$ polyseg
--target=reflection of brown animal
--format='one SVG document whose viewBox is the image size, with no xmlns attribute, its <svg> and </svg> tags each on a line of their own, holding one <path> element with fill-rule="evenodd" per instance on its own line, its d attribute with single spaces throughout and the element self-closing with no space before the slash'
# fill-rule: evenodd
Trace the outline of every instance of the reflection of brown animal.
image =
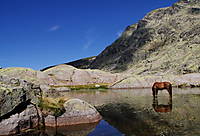
<svg viewBox="0 0 200 136">
<path fill-rule="evenodd" d="M 158 91 L 159 90 L 161 90 L 166 89 L 168 92 L 171 98 L 172 96 L 172 86 L 170 82 L 155 82 L 152 87 L 152 90 L 154 98 L 157 97 Z"/>
<path fill-rule="evenodd" d="M 153 99 L 153 104 L 152 105 L 155 111 L 158 112 L 163 112 L 164 113 L 173 111 L 172 110 L 172 100 L 170 97 L 169 103 L 166 105 L 162 104 L 158 104 L 158 99 L 156 98 Z"/>
</svg>

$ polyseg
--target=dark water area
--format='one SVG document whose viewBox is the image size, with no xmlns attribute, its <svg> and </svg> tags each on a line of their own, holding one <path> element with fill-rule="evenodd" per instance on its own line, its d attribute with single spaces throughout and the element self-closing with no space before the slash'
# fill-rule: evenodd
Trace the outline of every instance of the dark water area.
<svg viewBox="0 0 200 136">
<path fill-rule="evenodd" d="M 91 104 L 94 105 L 103 117 L 103 120 L 97 123 L 93 124 L 87 124 L 75 126 L 67 127 L 52 128 L 48 128 L 43 132 L 39 132 L 35 131 L 25 135 L 44 136 L 195 136 L 200 135 L 200 115 L 199 117 L 200 109 L 200 88 L 189 88 L 183 89 L 173 88 L 173 95 L 171 100 L 166 90 L 159 91 L 157 99 L 153 99 L 151 89 L 134 89 L 112 90 L 82 90 L 76 91 L 59 93 L 64 96 L 79 98 L 86 101 Z"/>
</svg>

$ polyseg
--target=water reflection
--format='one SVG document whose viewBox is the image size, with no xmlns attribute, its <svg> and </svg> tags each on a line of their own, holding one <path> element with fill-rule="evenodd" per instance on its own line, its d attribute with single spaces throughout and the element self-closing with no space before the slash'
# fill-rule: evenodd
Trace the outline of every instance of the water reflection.
<svg viewBox="0 0 200 136">
<path fill-rule="evenodd" d="M 54 127 L 46 127 L 45 130 L 40 130 L 32 132 L 24 133 L 25 134 L 20 134 L 20 136 L 28 136 L 26 135 L 33 136 L 86 136 L 92 132 L 93 132 L 96 127 L 97 126 L 99 122 L 97 123 L 88 124 L 74 125 L 70 126 L 56 127 L 58 128 Z"/>
<path fill-rule="evenodd" d="M 200 115 L 199 117 L 200 109 L 199 107 L 200 103 L 200 88 L 188 89 L 181 89 L 173 88 L 173 105 L 172 103 L 172 99 L 168 98 L 169 94 L 165 91 L 160 91 L 158 98 L 154 99 L 152 97 L 152 89 L 140 89 L 108 90 L 103 92 L 98 90 L 92 90 L 87 91 L 81 90 L 80 92 L 74 91 L 62 93 L 62 95 L 70 97 L 74 97 L 82 99 L 95 106 L 99 111 L 103 117 L 103 120 L 99 124 L 92 126 L 86 126 L 84 127 L 78 126 L 74 128 L 69 128 L 57 129 L 57 131 L 51 128 L 47 130 L 43 133 L 37 133 L 37 136 L 66 136 L 64 135 L 73 136 L 138 136 L 191 136 L 195 136 L 200 135 Z"/>
<path fill-rule="evenodd" d="M 171 112 L 172 110 L 172 97 L 169 98 L 169 100 L 168 104 L 159 104 L 158 102 L 158 98 L 156 97 L 153 98 L 153 102 L 152 106 L 156 113 L 157 112 L 163 112 L 161 113 Z"/>
<path fill-rule="evenodd" d="M 138 110 L 134 108 L 132 104 L 124 103 L 120 103 L 111 103 L 100 106 L 98 109 L 100 113 L 109 124 L 118 129 L 121 133 L 121 134 L 129 136 L 135 135 L 146 136 L 155 136 L 156 133 L 154 128 L 153 128 L 149 122 L 152 115 L 148 113 L 148 111 L 144 109 L 143 111 L 138 111 Z M 107 135 L 105 136 L 109 136 L 111 135 Z M 110 131 L 106 132 L 109 133 L 109 132 Z"/>
<path fill-rule="evenodd" d="M 101 120 L 99 124 L 96 126 L 95 130 L 88 134 L 87 136 L 124 136 L 121 132 L 106 121 L 105 120 Z"/>
<path fill-rule="evenodd" d="M 98 123 L 94 123 L 92 124 L 85 124 L 79 125 L 60 127 L 55 128 L 53 127 L 47 127 L 45 132 L 47 132 L 45 133 L 49 136 L 85 136 L 87 135 L 94 130 Z"/>
</svg>

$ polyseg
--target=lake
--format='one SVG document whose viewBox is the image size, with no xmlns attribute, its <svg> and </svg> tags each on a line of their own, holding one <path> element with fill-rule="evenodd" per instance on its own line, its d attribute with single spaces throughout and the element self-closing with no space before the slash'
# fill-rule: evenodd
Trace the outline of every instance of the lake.
<svg viewBox="0 0 200 136">
<path fill-rule="evenodd" d="M 189 88 L 183 89 L 177 88 L 173 88 L 173 96 L 170 100 L 167 90 L 159 91 L 157 99 L 153 99 L 151 89 L 122 89 L 114 90 L 110 89 L 106 90 L 82 90 L 67 92 L 63 92 L 58 95 L 78 98 L 82 99 L 95 106 L 103 117 L 103 121 L 102 119 L 99 123 L 79 125 L 77 126 L 53 128 L 47 128 L 45 132 L 35 132 L 28 135 L 53 136 L 181 136 L 193 136 L 200 135 L 200 115 L 199 117 L 200 109 L 200 88 Z"/>
</svg>

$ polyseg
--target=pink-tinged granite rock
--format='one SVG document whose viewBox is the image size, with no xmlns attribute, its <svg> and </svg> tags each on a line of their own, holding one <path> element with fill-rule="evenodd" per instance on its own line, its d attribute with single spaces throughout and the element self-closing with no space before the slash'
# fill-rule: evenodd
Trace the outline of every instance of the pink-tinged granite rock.
<svg viewBox="0 0 200 136">
<path fill-rule="evenodd" d="M 62 64 L 64 65 L 59 65 L 48 69 L 37 75 L 41 82 L 44 82 L 41 84 L 45 84 L 53 86 L 73 85 L 84 85 L 91 84 L 106 83 L 110 84 L 113 83 L 118 80 L 118 75 L 107 72 L 102 71 L 100 70 L 82 69 L 78 69 L 72 66 L 66 65 Z"/>
<path fill-rule="evenodd" d="M 38 126 L 38 120 L 37 111 L 35 107 L 31 105 L 27 107 L 27 109 L 22 112 L 18 115 L 18 114 L 13 115 L 8 119 L 2 120 L 0 123 L 0 135 L 7 135 L 19 133 L 20 131 L 36 127 Z"/>
<path fill-rule="evenodd" d="M 86 102 L 79 99 L 70 99 L 64 103 L 64 105 L 66 112 L 62 115 L 58 117 L 57 118 L 57 126 L 63 126 L 79 124 L 90 123 L 94 123 L 100 121 L 102 118 L 98 111 L 91 105 Z M 48 115 L 45 119 L 45 125 L 48 126 L 55 127 L 56 125 L 56 121 L 54 116 L 50 115 Z"/>
</svg>

